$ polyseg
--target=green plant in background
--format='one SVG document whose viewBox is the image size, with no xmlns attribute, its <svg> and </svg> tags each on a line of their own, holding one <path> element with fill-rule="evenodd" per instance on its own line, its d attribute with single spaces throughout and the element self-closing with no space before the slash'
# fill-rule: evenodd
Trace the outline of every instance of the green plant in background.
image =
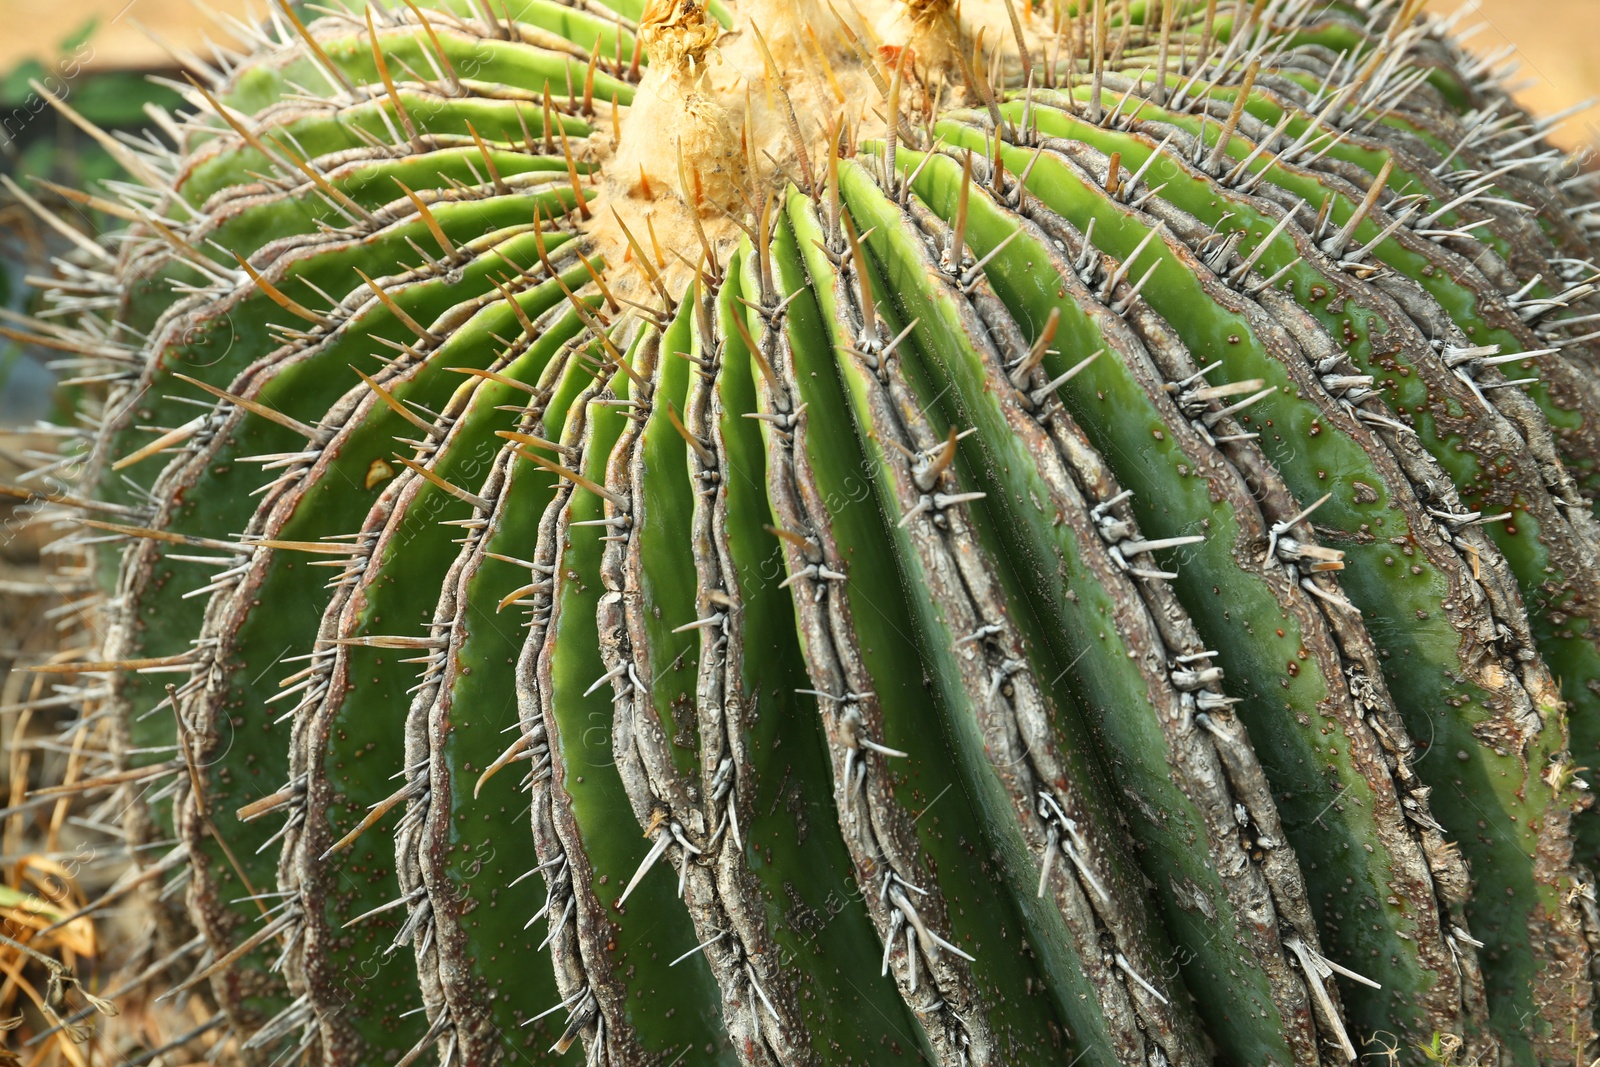
<svg viewBox="0 0 1600 1067">
<path fill-rule="evenodd" d="M 75 187 L 89 187 L 125 177 L 124 171 L 105 148 L 51 111 L 45 94 L 53 93 L 70 100 L 77 111 L 102 130 L 139 132 L 151 121 L 146 107 L 172 108 L 181 103 L 181 94 L 140 72 L 95 66 L 97 19 L 90 19 L 57 46 L 54 60 L 26 60 L 0 76 L 0 174 Z M 47 264 L 51 255 L 70 247 L 57 229 L 30 215 L 22 204 L 16 202 L 0 220 L 0 306 L 13 313 L 35 310 L 36 288 L 26 283 L 30 273 Z M 36 346 L 31 358 L 16 337 L 0 334 L 0 388 L 7 396 L 0 417 L 12 423 L 49 410 L 50 376 L 40 364 L 50 359 L 49 349 Z M 92 233 L 104 233 L 121 225 L 117 218 L 88 204 L 65 201 L 49 190 L 41 195 L 75 225 Z"/>
<path fill-rule="evenodd" d="M 43 96 L 33 89 L 32 82 L 39 81 L 50 83 L 50 91 L 63 94 L 86 73 L 86 65 L 95 55 L 91 40 L 97 27 L 97 20 L 91 19 L 58 45 L 56 58 L 49 63 L 37 58 L 26 59 L 0 78 L 0 108 L 4 108 L 4 119 L 0 121 L 7 156 L 27 164 L 42 165 L 41 174 L 52 171 L 48 155 L 41 153 L 28 157 L 19 156 L 19 144 L 36 120 L 47 114 L 48 106 Z M 142 113 L 128 114 L 125 110 L 119 113 L 125 124 L 142 120 Z"/>
<path fill-rule="evenodd" d="M 1487 1065 L 1591 1063 L 1600 827 L 1585 777 L 1600 752 L 1600 553 L 1594 509 L 1600 443 L 1590 182 L 1417 1 L 764 3 L 406 4 L 277 13 L 240 54 L 219 52 L 150 139 L 97 138 L 134 179 L 93 200 L 127 229 L 74 251 L 32 332 L 111 378 L 97 422 L 68 445 L 87 461 L 80 486 L 15 492 L 80 510 L 101 649 L 68 689 L 115 756 L 83 789 L 118 788 L 168 942 L 158 966 L 218 1004 L 206 1031 L 246 1062 L 329 1062 L 1345 1064 L 1361 1057 Z"/>
</svg>

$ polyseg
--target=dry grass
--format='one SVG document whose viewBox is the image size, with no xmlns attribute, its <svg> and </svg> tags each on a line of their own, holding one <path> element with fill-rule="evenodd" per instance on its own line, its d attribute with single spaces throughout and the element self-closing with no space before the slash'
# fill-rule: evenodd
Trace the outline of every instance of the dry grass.
<svg viewBox="0 0 1600 1067">
<path fill-rule="evenodd" d="M 102 999 L 158 958 L 147 899 L 132 893 L 122 905 L 87 915 L 76 914 L 134 869 L 115 831 L 121 799 L 101 795 L 84 804 L 68 798 L 10 813 L 0 825 L 0 1067 L 87 1067 L 99 1063 L 137 1063 L 145 1050 L 159 1048 L 208 1019 L 212 1009 L 197 996 L 175 1005 L 156 1004 L 154 997 L 169 985 L 160 974 L 147 987 L 116 998 L 116 1007 Z M 76 711 L 26 710 L 16 706 L 51 695 L 52 687 L 75 679 L 18 668 L 75 658 L 86 637 L 69 604 L 86 592 L 66 582 L 50 558 L 49 545 L 62 532 L 46 522 L 28 522 L 27 510 L 0 500 L 0 799 L 14 809 L 34 787 L 80 781 L 105 769 L 101 755 L 110 745 L 102 727 L 67 732 Z M 53 448 L 50 439 L 0 431 L 0 483 L 14 483 L 21 472 L 16 461 L 23 453 Z M 180 1051 L 156 1063 L 190 1063 L 200 1057 Z"/>
</svg>

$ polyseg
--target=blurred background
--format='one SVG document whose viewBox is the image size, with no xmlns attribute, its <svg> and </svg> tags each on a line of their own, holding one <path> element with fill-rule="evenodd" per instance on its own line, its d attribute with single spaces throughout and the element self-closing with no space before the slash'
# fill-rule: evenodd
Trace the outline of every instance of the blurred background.
<svg viewBox="0 0 1600 1067">
<path fill-rule="evenodd" d="M 1478 52 L 1491 53 L 1510 49 L 1509 56 L 1521 64 L 1512 81 L 1523 80 L 1526 86 L 1516 95 L 1535 114 L 1551 114 L 1572 107 L 1600 94 L 1600 1 L 1580 0 L 1432 0 L 1431 9 L 1445 15 L 1467 7 L 1477 9 L 1462 16 L 1461 27 L 1483 24 L 1469 44 Z M 1600 110 L 1591 107 L 1571 119 L 1554 140 L 1565 148 L 1600 147 Z"/>
<path fill-rule="evenodd" d="M 146 104 L 171 105 L 177 93 L 152 81 L 151 76 L 177 77 L 183 50 L 206 56 L 207 38 L 222 39 L 214 22 L 185 0 L 0 0 L 0 113 L 0 174 L 47 179 L 80 189 L 117 173 L 108 156 L 45 104 L 29 83 L 39 81 L 105 130 L 133 130 L 147 123 Z M 9 194 L 0 192 L 0 305 L 15 311 L 26 296 L 26 270 L 47 262 L 51 241 L 60 240 Z M 0 428 L 23 426 L 44 413 L 49 377 L 37 360 L 0 336 Z M 217 13 L 249 17 L 243 0 L 218 0 L 207 5 Z"/>
</svg>

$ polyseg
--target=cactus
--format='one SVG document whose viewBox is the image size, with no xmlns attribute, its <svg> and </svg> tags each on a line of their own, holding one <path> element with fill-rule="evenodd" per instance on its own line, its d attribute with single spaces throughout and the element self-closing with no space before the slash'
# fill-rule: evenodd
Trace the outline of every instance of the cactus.
<svg viewBox="0 0 1600 1067">
<path fill-rule="evenodd" d="M 1583 775 L 1600 755 L 1600 334 L 1590 182 L 1420 0 L 803 1 L 412 0 L 274 13 L 192 71 L 186 107 L 142 140 L 103 139 L 130 179 L 80 199 L 128 224 L 104 241 L 76 232 L 40 317 L 5 329 L 81 366 L 82 422 L 37 482 L 6 489 L 82 524 L 61 555 L 99 585 L 76 609 L 100 638 L 66 695 L 114 736 L 110 764 L 72 789 L 116 792 L 141 871 L 88 910 L 145 892 L 166 943 L 152 976 L 216 1005 L 203 1034 L 236 1062 L 704 1064 L 1343 1064 L 1362 1060 L 1582 1067 L 1595 1059 L 1600 827 Z"/>
</svg>

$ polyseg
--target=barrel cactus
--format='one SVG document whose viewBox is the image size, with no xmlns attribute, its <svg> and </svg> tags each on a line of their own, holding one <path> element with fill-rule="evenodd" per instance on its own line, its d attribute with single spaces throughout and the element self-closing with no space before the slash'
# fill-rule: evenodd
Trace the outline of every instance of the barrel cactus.
<svg viewBox="0 0 1600 1067">
<path fill-rule="evenodd" d="M 78 516 L 77 561 L 96 575 L 99 647 L 66 694 L 115 735 L 114 763 L 79 787 L 115 788 L 164 937 L 172 981 L 214 1000 L 217 1048 L 244 1063 L 890 1064 L 1589 1064 L 1594 1058 L 1600 826 L 1584 775 L 1600 754 L 1600 313 L 1589 179 L 1506 94 L 1498 72 L 1414 0 L 834 0 L 412 0 L 278 10 L 235 51 L 191 58 L 188 105 L 141 140 L 106 139 L 129 181 L 74 198 L 127 224 L 105 240 L 78 233 L 38 319 L 13 330 L 82 366 L 84 409 L 61 462 L 77 483 L 11 490 Z"/>
</svg>

